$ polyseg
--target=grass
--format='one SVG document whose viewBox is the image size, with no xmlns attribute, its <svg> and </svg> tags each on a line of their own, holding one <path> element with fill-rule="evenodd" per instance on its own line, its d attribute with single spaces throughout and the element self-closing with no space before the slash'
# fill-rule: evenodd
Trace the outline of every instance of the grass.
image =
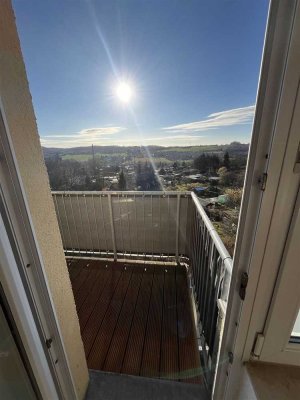
<svg viewBox="0 0 300 400">
<path fill-rule="evenodd" d="M 159 163 L 169 164 L 173 164 L 174 162 L 166 158 L 162 157 L 151 157 L 151 159 L 157 167 Z M 146 162 L 150 162 L 150 159 L 147 157 L 142 157 L 140 158 L 136 157 L 135 160 L 137 162 L 145 163 Z"/>
<path fill-rule="evenodd" d="M 63 161 L 64 160 L 74 160 L 84 162 L 82 161 L 87 161 L 90 159 L 92 159 L 92 154 L 66 154 L 62 156 Z M 102 157 L 119 158 L 117 159 L 122 158 L 126 156 L 126 153 L 95 153 L 95 157 Z"/>
<path fill-rule="evenodd" d="M 200 146 L 196 146 L 178 147 L 169 147 L 165 149 L 161 149 L 156 152 L 162 153 L 171 152 L 169 151 L 178 152 L 203 152 L 216 151 L 220 151 L 220 146 L 216 145 L 204 145 Z"/>
<path fill-rule="evenodd" d="M 83 161 L 87 161 L 92 158 L 92 155 L 88 154 L 65 154 L 67 155 L 63 155 L 62 158 L 64 160 L 68 160 Z"/>
</svg>

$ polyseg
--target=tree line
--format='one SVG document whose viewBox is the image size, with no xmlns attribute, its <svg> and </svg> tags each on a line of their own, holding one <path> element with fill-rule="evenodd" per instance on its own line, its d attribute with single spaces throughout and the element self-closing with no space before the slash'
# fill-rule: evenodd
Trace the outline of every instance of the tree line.
<svg viewBox="0 0 300 400">
<path fill-rule="evenodd" d="M 229 171 L 231 165 L 230 164 L 230 157 L 228 152 L 226 151 L 224 154 L 222 161 L 217 154 L 209 154 L 203 153 L 194 159 L 194 167 L 199 170 L 200 173 L 206 173 L 210 172 L 212 173 L 216 173 L 218 169 L 222 166 L 226 167 Z"/>
</svg>

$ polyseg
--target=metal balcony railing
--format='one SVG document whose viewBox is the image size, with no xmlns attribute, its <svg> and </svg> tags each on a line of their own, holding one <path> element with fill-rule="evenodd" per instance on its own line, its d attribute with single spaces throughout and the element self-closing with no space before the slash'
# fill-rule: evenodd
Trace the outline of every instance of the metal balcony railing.
<svg viewBox="0 0 300 400">
<path fill-rule="evenodd" d="M 52 192 L 65 253 L 71 255 L 110 257 L 116 259 L 123 258 L 137 258 L 178 260 L 180 255 L 187 256 L 191 221 L 191 206 L 192 200 L 189 193 L 181 192 Z"/>
<path fill-rule="evenodd" d="M 213 225 L 201 205 L 199 200 L 196 195 L 192 192 L 193 208 L 191 242 L 189 254 L 191 270 L 191 278 L 198 315 L 198 325 L 200 337 L 202 359 L 208 385 L 212 388 L 216 368 L 218 363 L 220 338 L 222 333 L 232 271 L 232 259 Z"/>
<path fill-rule="evenodd" d="M 186 192 L 52 192 L 65 253 L 72 256 L 107 257 L 118 259 L 133 258 L 158 261 L 184 261 L 188 266 L 192 290 L 197 312 L 197 321 L 202 362 L 207 383 L 212 387 L 219 356 L 219 345 L 222 332 L 231 276 L 232 260 L 222 241 L 194 193 Z"/>
</svg>

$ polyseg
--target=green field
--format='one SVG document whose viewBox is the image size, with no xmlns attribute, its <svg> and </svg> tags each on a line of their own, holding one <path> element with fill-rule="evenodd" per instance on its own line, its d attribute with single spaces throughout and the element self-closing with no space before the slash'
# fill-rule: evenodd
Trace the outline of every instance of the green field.
<svg viewBox="0 0 300 400">
<path fill-rule="evenodd" d="M 220 146 L 216 145 L 204 145 L 202 146 L 175 147 L 169 147 L 165 149 L 161 149 L 157 151 L 160 153 L 173 152 L 196 152 L 198 153 L 203 152 L 220 151 Z"/>
<path fill-rule="evenodd" d="M 61 156 L 63 160 L 68 160 L 85 161 L 92 159 L 92 154 L 66 154 Z M 118 153 L 114 154 L 108 153 L 95 153 L 95 157 L 100 158 L 104 158 L 106 157 L 118 159 L 125 157 L 126 157 L 126 153 Z"/>
<path fill-rule="evenodd" d="M 151 157 L 152 162 L 157 165 L 160 163 L 166 164 L 170 164 L 174 162 L 166 158 L 162 157 Z M 151 160 L 147 157 L 140 157 L 135 159 L 135 162 L 139 162 L 143 163 L 148 162 Z"/>
<path fill-rule="evenodd" d="M 88 154 L 67 154 L 62 156 L 62 160 L 70 160 L 83 161 L 87 161 L 92 158 L 92 155 Z"/>
</svg>

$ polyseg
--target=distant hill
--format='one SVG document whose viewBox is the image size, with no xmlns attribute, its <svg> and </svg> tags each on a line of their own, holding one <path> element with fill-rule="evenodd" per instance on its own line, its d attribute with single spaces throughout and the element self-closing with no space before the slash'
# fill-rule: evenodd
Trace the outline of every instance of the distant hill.
<svg viewBox="0 0 300 400">
<path fill-rule="evenodd" d="M 213 153 L 222 154 L 227 150 L 232 156 L 247 155 L 249 148 L 249 144 L 244 144 L 237 142 L 231 142 L 233 143 L 222 145 L 212 145 L 190 146 L 172 146 L 168 147 L 158 146 L 147 146 L 147 148 L 140 146 L 94 146 L 94 153 L 99 156 L 103 155 L 108 156 L 108 155 L 115 156 L 127 154 L 128 156 L 135 157 L 146 157 L 150 153 L 152 157 L 165 158 L 171 160 L 184 160 L 193 159 L 201 153 Z M 68 158 L 73 155 L 92 155 L 92 146 L 86 147 L 62 148 L 49 148 L 43 147 L 44 157 L 49 158 L 56 156 L 65 157 L 63 156 L 68 156 Z"/>
</svg>

